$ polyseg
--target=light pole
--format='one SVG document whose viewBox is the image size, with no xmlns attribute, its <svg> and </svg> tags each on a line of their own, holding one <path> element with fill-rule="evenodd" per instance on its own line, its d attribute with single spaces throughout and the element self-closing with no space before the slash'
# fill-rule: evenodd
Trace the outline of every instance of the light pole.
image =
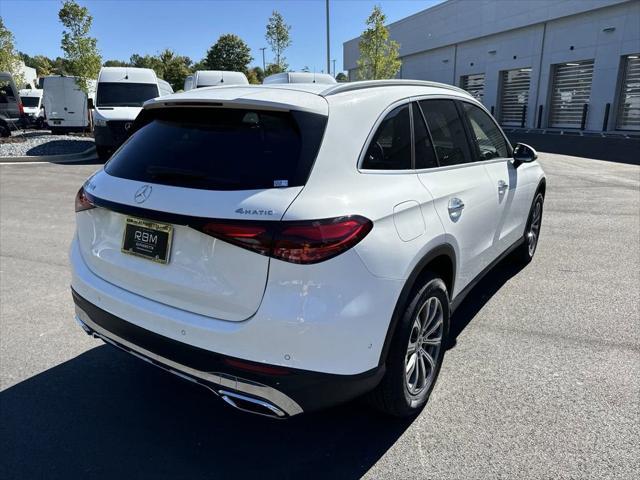
<svg viewBox="0 0 640 480">
<path fill-rule="evenodd" d="M 336 59 L 334 59 L 332 60 L 333 66 L 333 75 L 335 79 L 336 73 L 335 65 L 336 63 Z"/>
<path fill-rule="evenodd" d="M 262 51 L 263 68 L 263 71 L 266 71 L 265 58 L 265 53 L 266 47 L 263 47 L 259 49 Z"/>
<path fill-rule="evenodd" d="M 331 72 L 330 67 L 330 42 L 329 9 L 329 0 L 326 0 L 326 34 L 327 50 L 326 55 L 327 53 L 327 72 L 329 73 Z"/>
</svg>

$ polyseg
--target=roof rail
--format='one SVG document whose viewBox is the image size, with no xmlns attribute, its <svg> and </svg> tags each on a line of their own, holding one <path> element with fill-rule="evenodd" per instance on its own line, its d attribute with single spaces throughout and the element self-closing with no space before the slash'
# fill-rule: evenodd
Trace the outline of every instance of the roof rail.
<svg viewBox="0 0 640 480">
<path fill-rule="evenodd" d="M 372 80 L 342 83 L 331 86 L 319 94 L 324 97 L 340 93 L 358 90 L 378 87 L 399 86 L 418 86 L 442 88 L 455 91 L 459 93 L 470 94 L 466 91 L 452 85 L 430 81 L 403 79 L 392 79 L 388 80 Z"/>
</svg>

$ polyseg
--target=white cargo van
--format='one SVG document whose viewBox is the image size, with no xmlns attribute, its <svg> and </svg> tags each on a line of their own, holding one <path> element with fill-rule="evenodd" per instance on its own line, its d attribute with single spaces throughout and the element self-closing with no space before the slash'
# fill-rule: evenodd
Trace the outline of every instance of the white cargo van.
<svg viewBox="0 0 640 480">
<path fill-rule="evenodd" d="M 89 80 L 89 96 L 76 83 L 76 77 L 66 76 L 46 76 L 43 81 L 43 98 L 42 102 L 45 112 L 45 119 L 54 134 L 64 133 L 74 131 L 84 131 L 90 127 L 90 119 L 88 99 L 93 97 L 95 89 L 95 80 Z"/>
<path fill-rule="evenodd" d="M 301 83 L 308 83 L 331 84 L 337 83 L 333 76 L 323 73 L 301 72 L 285 72 L 283 73 L 273 74 L 263 79 L 263 84 Z"/>
<path fill-rule="evenodd" d="M 42 105 L 43 89 L 23 89 L 18 92 L 23 105 L 23 109 L 28 123 L 32 125 L 38 123 L 38 118 L 43 118 L 39 116 Z"/>
<path fill-rule="evenodd" d="M 185 78 L 183 90 L 186 91 L 193 89 L 194 80 L 194 76 L 192 75 L 190 75 Z"/>
<path fill-rule="evenodd" d="M 127 67 L 103 67 L 100 72 L 97 87 L 95 109 L 93 114 L 95 143 L 99 158 L 105 159 L 122 144 L 128 135 L 128 131 L 141 109 L 143 103 L 150 99 L 173 93 L 171 86 L 164 80 L 158 78 L 152 69 Z"/>
<path fill-rule="evenodd" d="M 194 73 L 191 88 L 199 88 L 212 86 L 239 85 L 248 85 L 249 83 L 245 73 L 234 71 L 199 70 Z M 185 80 L 185 91 L 187 90 Z"/>
</svg>

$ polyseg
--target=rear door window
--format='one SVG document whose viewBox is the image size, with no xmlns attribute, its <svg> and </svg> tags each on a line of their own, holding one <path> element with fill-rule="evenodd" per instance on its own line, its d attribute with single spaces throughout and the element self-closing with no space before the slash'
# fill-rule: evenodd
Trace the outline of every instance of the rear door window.
<svg viewBox="0 0 640 480">
<path fill-rule="evenodd" d="M 106 165 L 105 169 L 108 174 L 118 177 L 153 183 L 212 190 L 251 190 L 305 185 L 320 145 L 326 123 L 326 117 L 302 112 L 275 112 L 258 110 L 215 108 L 170 108 L 144 111 L 136 121 L 135 132 Z"/>
<path fill-rule="evenodd" d="M 409 105 L 404 105 L 394 109 L 387 115 L 379 126 L 369 145 L 362 164 L 362 169 L 387 170 L 403 170 L 412 168 L 411 161 L 411 130 Z"/>
<path fill-rule="evenodd" d="M 432 138 L 438 160 L 440 166 L 448 166 L 467 163 L 473 161 L 469 147 L 467 138 L 462 120 L 459 115 L 455 104 L 453 100 L 424 100 L 419 102 L 426 119 Z"/>
</svg>

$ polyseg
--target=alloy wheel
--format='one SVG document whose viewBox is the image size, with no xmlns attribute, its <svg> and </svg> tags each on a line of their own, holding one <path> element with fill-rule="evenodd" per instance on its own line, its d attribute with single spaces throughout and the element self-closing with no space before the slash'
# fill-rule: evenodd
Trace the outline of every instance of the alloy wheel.
<svg viewBox="0 0 640 480">
<path fill-rule="evenodd" d="M 438 297 L 429 297 L 419 309 L 413 323 L 408 343 L 405 359 L 405 382 L 408 392 L 415 397 L 428 389 L 434 381 L 440 350 L 442 346 L 443 328 L 443 307 Z"/>
<path fill-rule="evenodd" d="M 539 198 L 535 203 L 534 209 L 532 213 L 532 218 L 530 224 L 529 230 L 527 234 L 528 250 L 530 257 L 533 257 L 536 249 L 540 231 L 542 211 L 542 202 Z"/>
</svg>

